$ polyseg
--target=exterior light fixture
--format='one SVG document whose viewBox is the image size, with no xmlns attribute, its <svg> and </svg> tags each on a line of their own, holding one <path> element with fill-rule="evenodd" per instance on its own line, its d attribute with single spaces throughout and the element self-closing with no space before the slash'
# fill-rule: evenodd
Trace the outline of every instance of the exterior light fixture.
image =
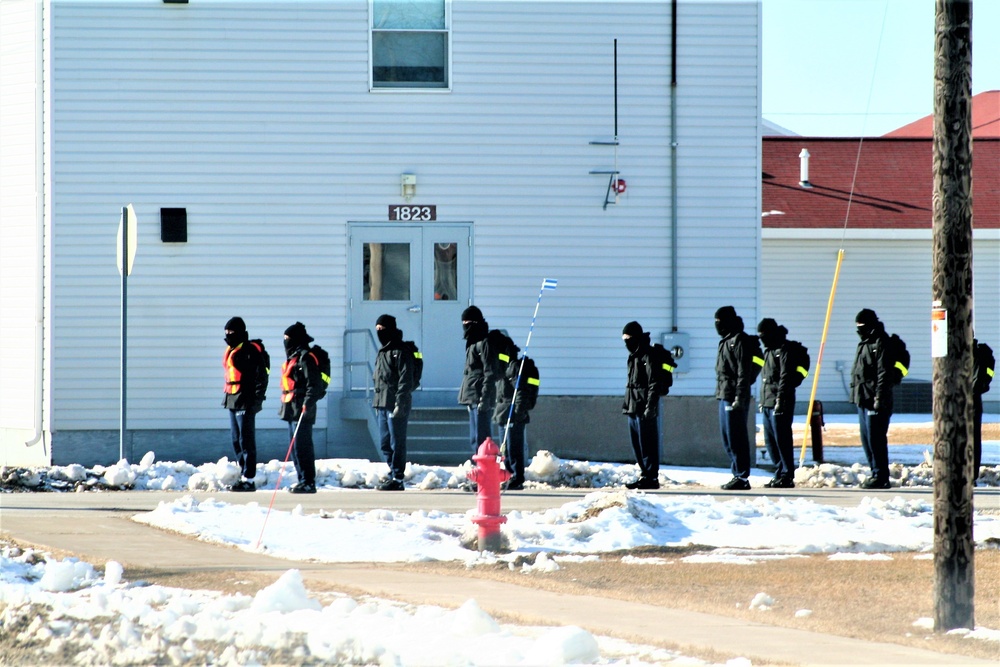
<svg viewBox="0 0 1000 667">
<path fill-rule="evenodd" d="M 410 201 L 416 193 L 416 174 L 403 173 L 400 180 L 401 186 L 401 195 L 406 201 Z"/>
</svg>

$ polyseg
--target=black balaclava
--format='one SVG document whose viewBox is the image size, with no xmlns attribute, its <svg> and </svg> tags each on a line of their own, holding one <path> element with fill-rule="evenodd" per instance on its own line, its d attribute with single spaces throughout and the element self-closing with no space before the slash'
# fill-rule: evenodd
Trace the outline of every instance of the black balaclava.
<svg viewBox="0 0 1000 667">
<path fill-rule="evenodd" d="M 486 322 L 479 308 L 475 306 L 470 306 L 462 312 L 463 334 L 467 347 L 484 339 L 489 330 Z"/>
<path fill-rule="evenodd" d="M 290 358 L 297 350 L 307 347 L 308 343 L 314 340 L 306 331 L 305 327 L 301 322 L 297 322 L 285 330 L 284 335 L 285 335 L 284 344 L 286 356 Z"/>
<path fill-rule="evenodd" d="M 857 331 L 859 338 L 863 341 L 868 341 L 876 334 L 879 322 L 877 315 L 873 310 L 865 308 L 859 311 L 855 319 L 856 323 Z"/>
<path fill-rule="evenodd" d="M 757 329 L 762 345 L 768 349 L 776 349 L 786 342 L 787 330 L 784 326 L 778 325 L 774 319 L 768 318 L 763 318 L 759 324 Z"/>
<path fill-rule="evenodd" d="M 382 326 L 382 329 L 376 329 L 376 335 L 381 345 L 384 346 L 396 338 L 400 333 L 397 328 L 396 319 L 392 316 L 387 314 L 383 314 L 376 320 L 376 327 Z"/>
<path fill-rule="evenodd" d="M 224 340 L 229 347 L 235 347 L 245 342 L 248 338 L 246 327 L 244 321 L 239 317 L 232 317 L 227 322 L 225 326 L 225 331 Z"/>
<path fill-rule="evenodd" d="M 641 348 L 643 341 L 643 336 L 644 332 L 640 324 L 636 321 L 632 321 L 623 326 L 622 334 L 625 345 L 629 353 L 633 354 Z"/>
<path fill-rule="evenodd" d="M 733 306 L 725 306 L 718 309 L 715 314 L 715 327 L 718 334 L 724 338 L 735 333 L 739 330 L 739 322 L 741 322 Z"/>
</svg>

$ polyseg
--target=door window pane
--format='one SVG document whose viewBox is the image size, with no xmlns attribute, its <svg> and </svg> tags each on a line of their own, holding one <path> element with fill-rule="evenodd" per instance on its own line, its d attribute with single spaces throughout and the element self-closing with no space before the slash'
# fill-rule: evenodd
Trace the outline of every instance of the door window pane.
<svg viewBox="0 0 1000 667">
<path fill-rule="evenodd" d="M 434 300 L 457 300 L 458 293 L 457 243 L 451 242 L 435 243 L 433 247 L 434 257 L 433 261 L 434 273 Z"/>
<path fill-rule="evenodd" d="M 410 246 L 406 243 L 365 243 L 363 253 L 364 288 L 362 297 L 367 301 L 398 301 L 410 299 Z"/>
</svg>

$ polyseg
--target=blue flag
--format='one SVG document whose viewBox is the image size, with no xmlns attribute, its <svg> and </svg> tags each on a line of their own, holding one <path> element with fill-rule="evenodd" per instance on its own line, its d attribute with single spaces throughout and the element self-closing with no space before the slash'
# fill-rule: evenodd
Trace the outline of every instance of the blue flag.
<svg viewBox="0 0 1000 667">
<path fill-rule="evenodd" d="M 557 285 L 557 279 L 549 279 L 547 278 L 543 280 L 542 287 L 543 290 L 547 289 L 552 290 L 556 289 Z"/>
</svg>

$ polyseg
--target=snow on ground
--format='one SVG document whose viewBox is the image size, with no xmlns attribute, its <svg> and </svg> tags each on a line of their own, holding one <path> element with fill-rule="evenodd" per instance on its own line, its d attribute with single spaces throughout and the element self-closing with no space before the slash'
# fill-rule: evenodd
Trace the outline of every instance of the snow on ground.
<svg viewBox="0 0 1000 667">
<path fill-rule="evenodd" d="M 706 551 L 680 558 L 621 557 L 622 563 L 648 567 L 714 562 L 741 565 L 819 553 L 831 559 L 887 560 L 902 551 L 927 556 L 933 542 L 932 506 L 922 500 L 861 498 L 857 507 L 832 507 L 799 498 L 749 496 L 717 501 L 713 497 L 632 492 L 619 488 L 638 474 L 634 465 L 561 460 L 546 451 L 536 453 L 527 472 L 528 487 L 572 487 L 599 489 L 576 501 L 541 512 L 510 511 L 503 529 L 506 550 L 500 554 L 475 551 L 476 531 L 468 513 L 319 510 L 270 511 L 260 492 L 199 500 L 188 494 L 135 517 L 137 521 L 250 551 L 258 551 L 293 561 L 366 562 L 462 561 L 469 567 L 502 563 L 529 576 L 609 552 L 651 545 L 707 545 Z M 33 659 L 56 664 L 310 664 L 315 660 L 338 664 L 419 665 L 484 664 L 706 664 L 672 652 L 593 635 L 576 627 L 541 628 L 500 625 L 471 600 L 457 610 L 399 604 L 379 599 L 309 594 L 297 569 L 288 570 L 277 582 L 252 596 L 176 589 L 124 581 L 122 565 L 109 561 L 101 572 L 90 564 L 6 546 L 0 549 L 0 628 Z M 61 466 L 43 469 L 0 468 L 0 488 L 7 490 L 224 490 L 239 478 L 236 464 L 226 459 L 198 466 L 183 462 L 157 462 L 151 451 L 137 465 L 125 461 L 106 467 Z M 319 488 L 335 504 L 336 494 L 379 483 L 385 464 L 334 458 L 317 462 Z M 795 481 L 801 486 L 847 486 L 862 482 L 868 472 L 865 466 L 825 464 L 800 468 Z M 462 486 L 468 468 L 408 465 L 407 492 Z M 716 487 L 730 478 L 727 470 L 661 467 L 660 482 L 665 488 L 687 486 Z M 927 460 L 916 465 L 893 464 L 893 486 L 929 486 L 932 468 Z M 290 465 L 272 461 L 258 465 L 257 488 L 273 490 L 280 474 L 282 489 L 297 481 Z M 980 548 L 1000 544 L 1000 516 L 993 512 L 975 515 L 975 535 Z M 763 591 L 745 604 L 763 613 L 775 613 L 775 600 Z M 968 638 L 1000 642 L 1000 631 L 981 628 L 964 632 Z M 989 466 L 980 485 L 998 486 L 1000 466 Z M 983 460 L 996 462 L 1000 444 L 991 440 Z M 755 488 L 771 477 L 761 470 L 750 478 Z M 745 658 L 728 662 L 728 666 L 749 666 Z M 809 609 L 784 611 L 808 617 Z M 929 447 L 917 445 L 920 461 Z M 914 619 L 920 629 L 927 619 Z"/>
<path fill-rule="evenodd" d="M 458 609 L 407 605 L 371 598 L 356 599 L 332 593 L 321 598 L 310 596 L 298 570 L 288 570 L 273 584 L 251 596 L 179 589 L 122 580 L 122 565 L 110 560 L 101 575 L 92 565 L 72 559 L 59 561 L 34 552 L 5 548 L 0 551 L 0 624 L 9 640 L 27 652 L 22 657 L 37 664 L 114 665 L 258 665 L 262 664 L 413 665 L 558 665 L 562 664 L 631 665 L 704 665 L 708 663 L 667 650 L 594 635 L 578 627 L 533 627 L 501 625 L 470 600 Z M 751 664 L 740 659 L 727 662 L 732 667 Z"/>
</svg>

